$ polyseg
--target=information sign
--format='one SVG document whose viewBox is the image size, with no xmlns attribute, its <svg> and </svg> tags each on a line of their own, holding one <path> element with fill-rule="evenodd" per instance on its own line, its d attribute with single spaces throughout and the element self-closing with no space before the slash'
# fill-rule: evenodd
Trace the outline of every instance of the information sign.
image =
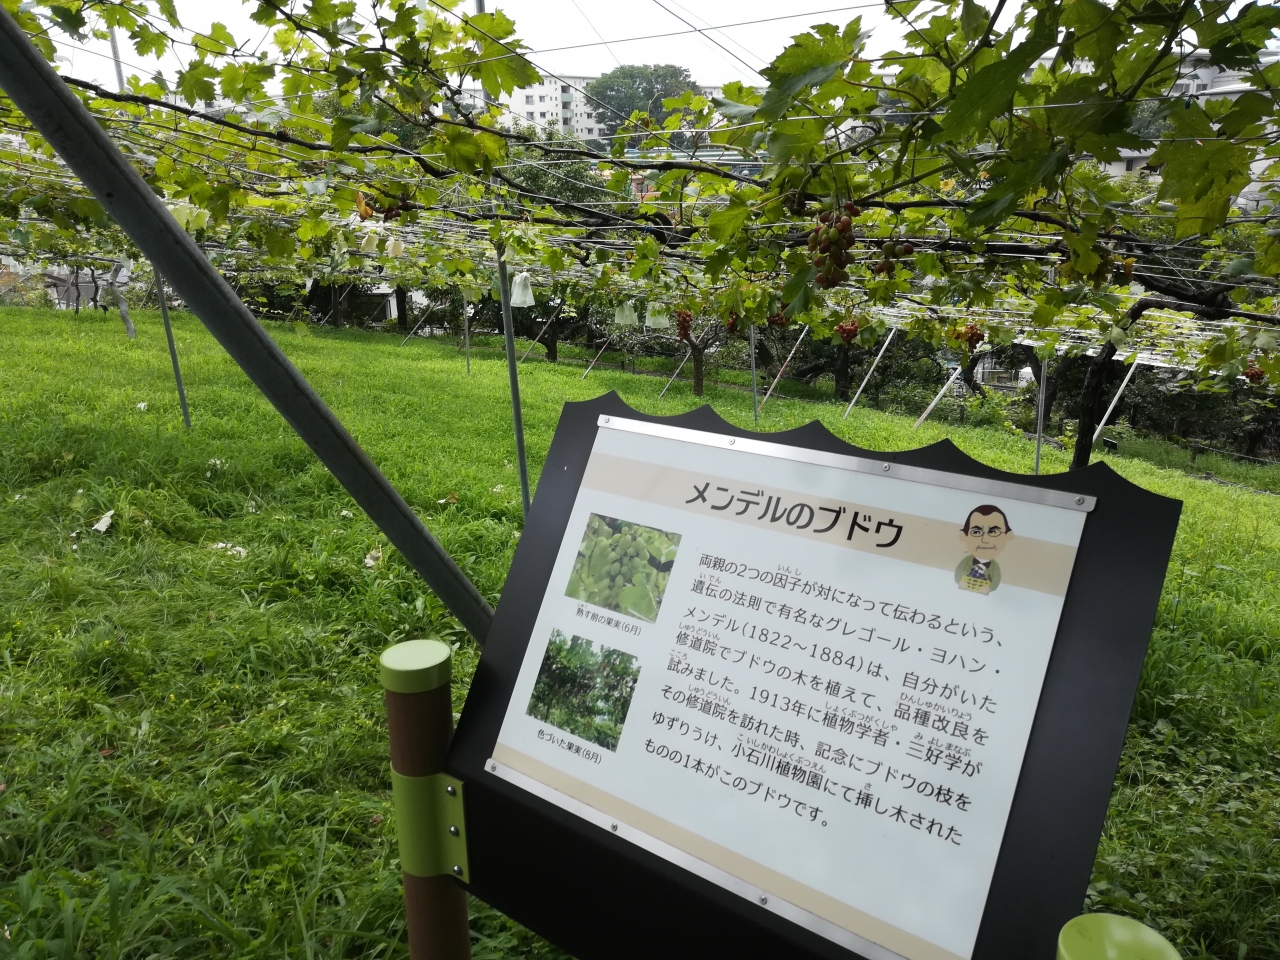
<svg viewBox="0 0 1280 960">
<path fill-rule="evenodd" d="M 486 746 L 477 774 L 511 795 L 556 808 L 576 832 L 632 848 L 710 887 L 822 952 L 885 960 L 966 960 L 997 955 L 982 943 L 1004 911 L 991 901 L 1003 857 L 1017 861 L 1010 829 L 1076 571 L 1097 495 L 866 455 L 834 442 L 815 446 L 640 418 L 615 404 L 595 416 L 589 446 L 578 436 L 574 483 L 560 495 L 554 534 L 537 545 L 541 568 L 512 644 L 495 635 L 503 703 L 479 706 L 495 735 L 458 752 Z M 1108 744 L 1106 777 L 1113 775 L 1118 745 Z M 541 482 L 557 484 L 554 455 Z M 459 740 L 471 738 L 465 713 Z"/>
</svg>

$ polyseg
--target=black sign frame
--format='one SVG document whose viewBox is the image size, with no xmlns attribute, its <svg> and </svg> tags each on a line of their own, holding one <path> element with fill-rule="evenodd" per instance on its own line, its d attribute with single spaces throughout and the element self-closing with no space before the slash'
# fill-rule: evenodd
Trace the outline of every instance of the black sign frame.
<svg viewBox="0 0 1280 960">
<path fill-rule="evenodd" d="M 1086 519 L 1037 710 L 974 950 L 973 960 L 1053 960 L 1058 930 L 1082 908 L 1178 523 L 1182 503 L 1139 488 L 1101 463 L 1069 473 L 1033 477 L 1000 471 L 977 462 L 946 440 L 919 449 L 887 454 L 849 445 L 816 422 L 780 433 L 756 434 L 725 422 L 707 406 L 672 418 L 637 413 L 612 392 L 591 401 L 566 404 L 449 754 L 448 771 L 465 781 L 471 892 L 581 960 L 623 960 L 792 957 L 846 960 L 859 955 L 632 844 L 488 772 L 485 762 L 491 757 L 595 439 L 599 416 L 619 417 L 789 445 L 1095 497 L 1098 504 Z"/>
</svg>

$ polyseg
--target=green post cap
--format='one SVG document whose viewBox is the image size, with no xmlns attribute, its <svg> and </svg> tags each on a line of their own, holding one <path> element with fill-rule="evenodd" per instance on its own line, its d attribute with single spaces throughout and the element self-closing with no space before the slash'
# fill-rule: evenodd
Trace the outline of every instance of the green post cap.
<svg viewBox="0 0 1280 960">
<path fill-rule="evenodd" d="M 1130 918 L 1104 913 L 1092 913 L 1076 917 L 1063 926 L 1059 934 L 1057 960 L 1181 960 L 1179 953 L 1166 939 L 1150 927 Z"/>
<path fill-rule="evenodd" d="M 427 691 L 449 684 L 451 677 L 451 648 L 445 643 L 437 640 L 419 639 L 399 643 L 383 651 L 380 657 L 380 671 L 382 684 L 386 690 L 399 693 L 414 693 Z"/>
</svg>

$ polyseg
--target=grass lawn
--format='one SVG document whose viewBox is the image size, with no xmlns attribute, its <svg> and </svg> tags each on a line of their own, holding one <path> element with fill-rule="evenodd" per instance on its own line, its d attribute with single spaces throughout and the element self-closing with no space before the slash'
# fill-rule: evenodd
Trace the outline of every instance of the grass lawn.
<svg viewBox="0 0 1280 960">
<path fill-rule="evenodd" d="M 1240 484 L 1280 495 L 1280 467 L 1272 463 L 1244 460 L 1209 452 L 1202 453 L 1194 459 L 1191 449 L 1162 439 L 1122 435 L 1117 451 L 1121 456 L 1140 458 L 1156 465 L 1202 476 L 1206 474 L 1228 484 Z"/>
<path fill-rule="evenodd" d="M 138 341 L 128 342 L 114 316 L 0 310 L 0 875 L 0 957 L 377 957 L 405 955 L 387 770 L 388 754 L 374 655 L 393 641 L 431 635 L 459 643 L 455 703 L 462 704 L 477 649 L 197 322 L 174 318 L 195 427 L 182 429 L 159 317 L 141 312 Z M 1162 930 L 1189 957 L 1280 959 L 1280 498 L 1222 486 L 1120 456 L 1108 461 L 1137 484 L 1187 502 L 1087 905 L 1132 915 Z M 469 379 L 452 344 L 354 332 L 322 332 L 280 325 L 275 337 L 483 591 L 496 602 L 521 524 L 505 370 L 498 358 L 477 357 Z M 1029 472 L 1034 446 L 1011 432 L 929 425 L 914 432 L 908 419 L 861 409 L 842 424 L 838 406 L 783 400 L 768 406 L 761 428 L 776 431 L 819 418 L 847 440 L 876 449 L 905 449 L 948 436 L 977 459 L 1004 469 Z M 536 478 L 563 402 L 614 389 L 641 410 L 670 415 L 696 405 L 683 383 L 658 400 L 662 379 L 530 362 L 521 369 L 532 471 Z M 473 905 L 476 958 L 560 956 L 554 948 L 480 904 Z M 730 421 L 751 423 L 750 394 L 712 388 L 707 399 Z M 1047 450 L 1048 470 L 1066 469 L 1066 454 Z M 110 509 L 115 517 L 105 534 L 91 528 Z"/>
</svg>

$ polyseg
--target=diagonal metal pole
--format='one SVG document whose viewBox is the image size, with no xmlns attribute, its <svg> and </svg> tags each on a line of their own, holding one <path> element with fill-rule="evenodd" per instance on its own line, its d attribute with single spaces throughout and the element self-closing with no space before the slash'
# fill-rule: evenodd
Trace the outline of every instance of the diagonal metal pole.
<svg viewBox="0 0 1280 960">
<path fill-rule="evenodd" d="M 1038 388 L 1036 445 L 1035 450 L 1034 475 L 1038 476 L 1040 472 L 1045 413 L 1046 387 L 1048 379 L 1048 361 L 1046 357 L 1040 361 L 1041 367 L 1041 373 Z"/>
<path fill-rule="evenodd" d="M 564 306 L 564 301 L 562 300 L 554 312 L 551 318 L 546 321 L 542 328 L 521 357 L 519 362 L 523 362 L 531 352 L 534 346 L 538 343 L 542 336 L 553 322 L 557 319 Z"/>
<path fill-rule="evenodd" d="M 842 418 L 846 419 L 863 392 L 881 359 L 885 354 L 898 328 L 890 327 L 885 341 L 866 374 L 858 389 L 851 400 Z"/>
<path fill-rule="evenodd" d="M 690 348 L 686 355 L 682 360 L 671 377 L 667 382 L 660 394 L 658 399 L 662 399 L 665 394 L 678 375 L 681 370 L 692 354 L 692 348 Z"/>
<path fill-rule="evenodd" d="M 158 269 L 153 264 L 153 268 L 162 318 L 167 340 L 179 399 L 184 422 L 187 429 L 191 429 L 191 420 L 176 348 L 175 340 L 173 335 L 164 284 Z"/>
<path fill-rule="evenodd" d="M 428 318 L 424 316 L 413 328 L 405 338 L 401 342 L 400 347 L 403 347 L 417 332 L 426 322 Z"/>
<path fill-rule="evenodd" d="M 423 317 L 414 327 L 404 339 L 399 346 L 403 347 L 430 318 L 432 314 L 443 306 L 442 304 L 429 304 Z"/>
<path fill-rule="evenodd" d="M 756 363 L 756 332 L 755 327 L 753 323 L 749 328 L 750 348 L 750 363 L 752 386 L 753 408 L 753 422 L 758 425 L 760 403 L 759 405 Z"/>
<path fill-rule="evenodd" d="M 599 352 L 591 362 L 584 373 L 581 379 L 585 380 L 586 376 L 590 373 L 592 369 L 608 347 L 611 341 L 611 337 L 606 339 L 605 343 Z"/>
<path fill-rule="evenodd" d="M 483 643 L 493 618 L 493 609 L 246 307 L 80 101 L 33 46 L 7 10 L 0 6 L 0 86 L 98 201 L 152 263 L 304 441 L 472 635 Z"/>
<path fill-rule="evenodd" d="M 963 365 L 958 365 L 955 371 L 916 422 L 913 429 L 918 429 L 921 425 L 928 417 L 947 391 L 949 390 L 961 373 L 963 369 Z"/>
<path fill-rule="evenodd" d="M 772 383 L 764 398 L 760 403 L 757 412 L 757 421 L 758 419 L 758 412 L 763 409 L 786 370 L 797 349 L 809 331 L 809 327 L 805 326 L 800 336 L 796 342 Z"/>
<path fill-rule="evenodd" d="M 1095 445 L 1116 407 L 1120 399 L 1138 367 L 1138 363 L 1135 359 L 1110 404 L 1105 414 L 1094 433 L 1092 441 Z"/>
</svg>

